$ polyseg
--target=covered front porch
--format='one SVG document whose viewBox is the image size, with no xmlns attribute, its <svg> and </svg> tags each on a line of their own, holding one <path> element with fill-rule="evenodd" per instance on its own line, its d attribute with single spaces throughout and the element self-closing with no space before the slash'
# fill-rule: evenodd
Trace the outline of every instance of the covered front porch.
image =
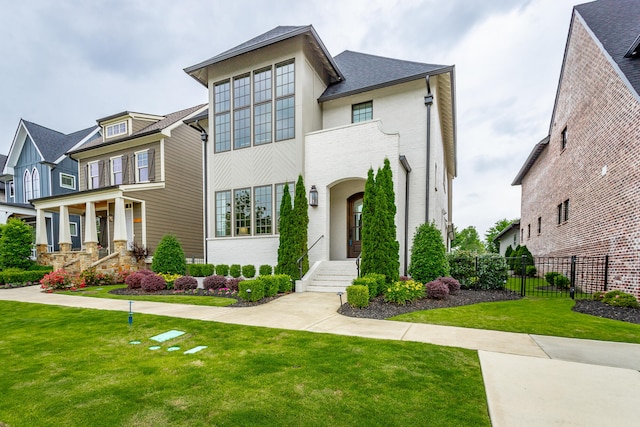
<svg viewBox="0 0 640 427">
<path fill-rule="evenodd" d="M 54 270 L 61 269 L 71 272 L 80 272 L 92 267 L 97 268 L 104 272 L 114 273 L 125 270 L 138 270 L 138 260 L 132 251 L 137 247 L 144 248 L 146 244 L 145 201 L 125 197 L 122 190 L 117 187 L 107 189 L 93 190 L 80 193 L 38 199 L 33 201 L 36 213 L 36 257 L 39 264 L 54 266 Z M 46 215 L 52 212 L 59 214 L 58 243 L 60 251 L 52 251 L 46 224 Z M 77 227 L 69 222 L 70 215 L 79 215 L 82 241 L 81 250 L 74 250 L 72 244 L 72 234 L 78 234 L 80 230 L 71 230 Z"/>
</svg>

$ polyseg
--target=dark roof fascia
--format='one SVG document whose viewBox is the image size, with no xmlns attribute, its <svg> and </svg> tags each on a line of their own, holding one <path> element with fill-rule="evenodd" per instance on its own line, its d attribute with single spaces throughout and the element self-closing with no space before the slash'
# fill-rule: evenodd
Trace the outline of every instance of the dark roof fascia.
<svg viewBox="0 0 640 427">
<path fill-rule="evenodd" d="M 331 95 L 321 96 L 317 101 L 320 103 L 337 99 L 350 96 L 357 94 L 379 89 L 420 79 L 425 78 L 428 76 L 433 76 L 446 73 L 451 72 L 453 77 L 454 66 L 448 66 L 443 68 L 437 69 L 430 72 L 421 73 L 377 84 Z M 452 83 L 452 91 L 453 89 L 453 81 Z"/>
<path fill-rule="evenodd" d="M 624 56 L 626 58 L 632 58 L 637 56 L 638 55 L 637 51 L 639 46 L 640 46 L 640 35 L 638 35 L 638 36 L 634 41 Z"/>
<path fill-rule="evenodd" d="M 520 219 L 514 221 L 510 224 L 497 235 L 493 240 L 494 242 L 500 240 L 501 237 L 510 231 L 515 228 L 519 229 L 520 225 Z"/>
<path fill-rule="evenodd" d="M 130 136 L 125 137 L 116 140 L 103 142 L 102 144 L 92 146 L 83 148 L 81 147 L 75 150 L 67 152 L 66 154 L 73 157 L 73 154 L 89 151 L 111 145 L 120 144 L 118 143 L 127 142 L 142 137 L 151 135 L 157 133 L 161 133 L 163 129 L 153 129 L 155 130 L 135 134 Z"/>
<path fill-rule="evenodd" d="M 186 125 L 189 125 L 197 121 L 208 119 L 208 109 L 205 110 L 199 114 L 183 121 Z"/>
<path fill-rule="evenodd" d="M 107 116 L 96 120 L 97 123 L 102 123 L 100 122 L 106 121 L 120 117 L 125 116 L 132 114 L 132 112 L 130 111 L 124 111 L 119 113 L 118 113 Z"/>
<path fill-rule="evenodd" d="M 547 136 L 540 141 L 540 142 L 536 144 L 518 173 L 511 185 L 513 186 L 517 185 L 521 185 L 522 180 L 529 171 L 533 166 L 539 157 L 542 152 L 548 145 L 551 136 Z"/>
<path fill-rule="evenodd" d="M 1 202 L 0 201 L 0 206 L 17 207 L 19 208 L 34 209 L 34 206 L 30 204 L 21 203 Z"/>
<path fill-rule="evenodd" d="M 185 68 L 184 71 L 207 88 L 208 82 L 203 82 L 191 73 L 201 69 L 262 48 L 269 46 L 294 37 L 308 33 L 312 35 L 325 56 L 339 77 L 339 80 L 344 80 L 344 77 L 334 60 L 319 37 L 312 25 L 297 28 L 291 31 L 258 43 L 236 50 L 232 48 L 229 52 L 218 55 L 195 65 Z"/>
</svg>

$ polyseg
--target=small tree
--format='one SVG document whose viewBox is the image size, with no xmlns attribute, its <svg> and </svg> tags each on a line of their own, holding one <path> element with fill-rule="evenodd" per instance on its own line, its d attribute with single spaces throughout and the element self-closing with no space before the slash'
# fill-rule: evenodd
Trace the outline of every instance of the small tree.
<svg viewBox="0 0 640 427">
<path fill-rule="evenodd" d="M 294 264 L 298 258 L 304 254 L 303 258 L 301 261 L 302 271 L 298 270 L 292 277 L 297 277 L 301 273 L 303 277 L 309 269 L 309 262 L 308 255 L 306 254 L 308 246 L 308 225 L 309 221 L 308 210 L 308 202 L 306 192 L 302 175 L 299 175 L 296 185 L 295 191 L 292 220 L 292 225 L 294 228 L 294 243 L 296 251 L 295 255 Z M 296 263 L 296 270 L 298 268 Z"/>
<path fill-rule="evenodd" d="M 439 277 L 445 276 L 449 276 L 449 267 L 446 255 L 446 250 L 440 230 L 436 226 L 434 221 L 430 223 L 425 223 L 418 227 L 414 236 L 409 271 L 412 278 L 422 283 L 427 283 Z"/>
<path fill-rule="evenodd" d="M 276 268 L 276 274 L 287 274 L 294 278 L 298 276 L 297 266 L 295 264 L 296 259 L 295 254 L 294 238 L 293 233 L 294 233 L 291 216 L 293 215 L 291 198 L 288 185 L 285 183 L 283 190 L 283 194 L 280 206 L 279 229 L 279 234 L 278 261 Z"/>
<path fill-rule="evenodd" d="M 376 236 L 375 208 L 376 204 L 375 188 L 375 177 L 372 167 L 368 172 L 368 177 L 365 185 L 365 189 L 363 198 L 362 219 L 361 246 L 361 275 L 363 276 L 369 273 L 373 273 L 375 264 L 373 258 L 378 242 Z"/>
<path fill-rule="evenodd" d="M 0 265 L 3 269 L 10 268 L 17 268 L 26 269 L 33 263 L 30 259 L 33 240 L 33 229 L 22 220 L 15 218 L 10 218 L 5 226 L 3 226 L 0 238 Z"/>
<path fill-rule="evenodd" d="M 186 272 L 186 261 L 184 253 L 180 243 L 176 236 L 172 235 L 165 235 L 162 238 L 154 254 L 151 268 L 155 273 L 174 274 L 184 275 Z"/>
</svg>

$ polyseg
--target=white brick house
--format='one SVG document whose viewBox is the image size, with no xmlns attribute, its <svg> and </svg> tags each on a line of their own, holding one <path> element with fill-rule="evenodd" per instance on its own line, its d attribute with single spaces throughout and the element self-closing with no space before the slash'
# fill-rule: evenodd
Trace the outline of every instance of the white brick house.
<svg viewBox="0 0 640 427">
<path fill-rule="evenodd" d="M 303 175 L 307 192 L 313 185 L 318 190 L 318 207 L 309 207 L 309 245 L 321 239 L 309 253 L 310 263 L 354 259 L 359 253 L 359 213 L 368 169 L 381 167 L 386 157 L 391 161 L 397 210 L 397 238 L 400 244 L 400 272 L 405 274 L 414 231 L 421 223 L 435 221 L 447 243 L 452 222 L 452 182 L 456 174 L 455 67 L 411 62 L 346 51 L 335 57 L 330 55 L 312 26 L 279 27 L 185 70 L 209 90 L 209 112 L 192 125 L 203 127 L 207 134 L 205 188 L 207 259 L 209 263 L 276 264 L 278 243 L 277 223 L 283 183 L 288 182 L 292 188 L 299 174 Z"/>
</svg>

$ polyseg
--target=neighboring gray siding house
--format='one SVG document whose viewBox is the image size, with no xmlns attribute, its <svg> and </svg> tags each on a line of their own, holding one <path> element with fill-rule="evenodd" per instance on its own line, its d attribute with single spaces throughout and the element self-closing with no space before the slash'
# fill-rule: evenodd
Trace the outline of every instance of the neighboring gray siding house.
<svg viewBox="0 0 640 427">
<path fill-rule="evenodd" d="M 205 104 L 164 115 L 157 115 L 127 111 L 99 119 L 100 136 L 70 150 L 68 154 L 78 165 L 78 192 L 36 199 L 32 201 L 37 212 L 36 243 L 40 248 L 49 242 L 48 234 L 42 232 L 40 219 L 43 212 L 60 213 L 62 217 L 80 216 L 83 233 L 82 249 L 92 254 L 97 248 L 94 261 L 119 251 L 132 249 L 134 245 L 154 250 L 164 234 L 173 234 L 179 239 L 186 255 L 201 258 L 203 254 L 202 197 L 202 144 L 199 133 L 182 122 L 205 111 Z M 59 241 L 69 241 L 69 229 L 62 224 Z"/>
<path fill-rule="evenodd" d="M 94 126 L 69 134 L 62 133 L 25 120 L 21 120 L 2 171 L 2 178 L 4 182 L 6 200 L 0 207 L 0 222 L 5 223 L 9 217 L 20 217 L 28 223 L 35 224 L 35 211 L 32 206 L 32 200 L 42 197 L 54 196 L 78 191 L 77 178 L 77 162 L 66 155 L 67 151 L 76 147 L 99 135 L 100 127 Z M 46 215 L 46 231 L 49 237 L 49 250 L 58 250 L 59 215 L 51 213 Z M 71 243 L 73 248 L 79 249 L 82 241 L 79 216 L 75 215 L 70 218 L 71 230 Z"/>
<path fill-rule="evenodd" d="M 506 251 L 509 246 L 514 250 L 520 243 L 520 221 L 516 220 L 500 232 L 494 239 L 494 241 L 499 243 L 499 254 L 504 256 Z"/>
</svg>

